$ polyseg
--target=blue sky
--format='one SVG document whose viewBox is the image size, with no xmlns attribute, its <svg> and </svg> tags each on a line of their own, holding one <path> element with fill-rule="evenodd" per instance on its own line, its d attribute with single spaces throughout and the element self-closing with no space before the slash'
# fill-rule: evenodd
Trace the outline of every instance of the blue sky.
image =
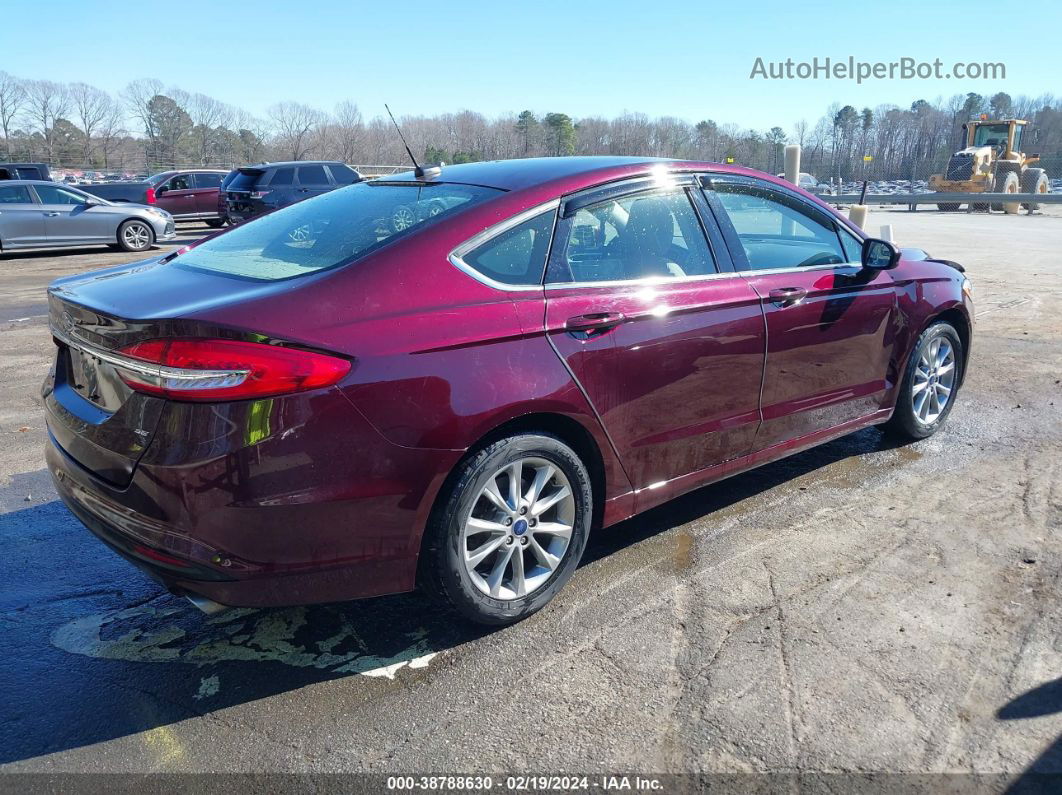
<svg viewBox="0 0 1062 795">
<path fill-rule="evenodd" d="M 260 115 L 273 102 L 290 98 L 328 110 L 344 98 L 357 102 L 366 118 L 382 113 L 385 100 L 399 114 L 475 109 L 489 115 L 525 109 L 611 116 L 627 110 L 763 128 L 777 124 L 788 130 L 801 117 L 813 123 L 831 102 L 871 106 L 975 91 L 1038 95 L 1059 89 L 1062 58 L 1050 39 L 1062 28 L 1062 2 L 1029 0 L 1015 6 L 993 0 L 934 4 L 909 0 L 866 2 L 713 2 L 709 0 L 571 0 L 391 2 L 324 0 L 229 2 L 192 0 L 132 6 L 127 0 L 51 0 L 46 18 L 37 2 L 8 2 L 4 7 L 5 30 L 35 30 L 34 36 L 7 38 L 0 53 L 0 68 L 22 77 L 87 82 L 115 92 L 131 79 L 150 76 L 193 92 L 201 91 Z M 826 58 L 889 62 L 905 56 L 932 61 L 1002 61 L 1007 67 L 1007 80 L 893 80 L 866 82 L 827 80 L 764 81 L 748 79 L 757 55 L 767 60 Z M 1017 12 L 1011 22 L 985 23 Z"/>
</svg>

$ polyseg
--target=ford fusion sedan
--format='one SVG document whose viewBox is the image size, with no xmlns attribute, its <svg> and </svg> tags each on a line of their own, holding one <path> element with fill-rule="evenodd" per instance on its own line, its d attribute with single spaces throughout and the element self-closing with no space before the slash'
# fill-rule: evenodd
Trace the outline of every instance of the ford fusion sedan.
<svg viewBox="0 0 1062 795">
<path fill-rule="evenodd" d="M 105 245 L 131 252 L 146 252 L 157 242 L 176 238 L 173 217 L 164 210 L 127 204 L 115 204 L 72 187 L 38 180 L 7 180 L 0 183 L 0 252 L 29 248 L 58 248 L 74 246 Z"/>
<path fill-rule="evenodd" d="M 59 280 L 48 291 L 56 363 L 43 388 L 49 434 L 46 458 L 60 495 L 73 513 L 110 547 L 204 609 L 333 601 L 408 591 L 420 586 L 470 619 L 495 626 L 519 620 L 545 605 L 571 577 L 592 529 L 597 532 L 686 492 L 870 425 L 915 440 L 939 430 L 955 403 L 971 350 L 971 289 L 959 265 L 869 238 L 819 199 L 763 173 L 718 164 L 626 158 L 557 158 L 469 164 L 359 183 L 286 207 L 162 258 Z"/>
</svg>

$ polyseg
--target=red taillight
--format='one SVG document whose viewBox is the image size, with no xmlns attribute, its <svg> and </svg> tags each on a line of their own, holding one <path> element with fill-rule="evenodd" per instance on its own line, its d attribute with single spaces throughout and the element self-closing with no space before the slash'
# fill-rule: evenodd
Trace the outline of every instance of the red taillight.
<svg viewBox="0 0 1062 795">
<path fill-rule="evenodd" d="M 117 365 L 118 373 L 130 387 L 147 393 L 184 401 L 217 401 L 238 400 L 279 395 L 333 385 L 350 371 L 351 361 L 324 354 L 260 343 L 218 339 L 175 338 L 150 340 L 126 347 L 119 352 L 129 359 L 128 366 Z"/>
<path fill-rule="evenodd" d="M 153 187 L 149 187 L 146 191 L 145 201 L 149 205 L 153 205 L 157 203 L 156 193 Z"/>
</svg>

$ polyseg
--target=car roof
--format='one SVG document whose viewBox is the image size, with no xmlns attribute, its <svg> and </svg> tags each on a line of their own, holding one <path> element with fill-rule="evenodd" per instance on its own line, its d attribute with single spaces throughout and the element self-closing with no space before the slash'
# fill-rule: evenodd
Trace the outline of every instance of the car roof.
<svg viewBox="0 0 1062 795">
<path fill-rule="evenodd" d="M 284 167 L 306 165 L 344 165 L 341 161 L 323 160 L 302 160 L 300 161 L 283 161 L 267 162 L 248 165 L 240 168 L 255 169 L 264 169 L 276 167 Z"/>
<path fill-rule="evenodd" d="M 63 185 L 53 180 L 40 180 L 18 179 L 9 179 L 5 180 L 0 180 L 0 187 L 11 185 L 54 185 L 66 188 L 72 187 L 76 188 L 78 186 L 73 186 Z"/>
<path fill-rule="evenodd" d="M 490 161 L 443 166 L 441 175 L 428 179 L 433 182 L 477 185 L 509 191 L 518 191 L 551 185 L 565 192 L 617 179 L 651 173 L 658 170 L 671 171 L 710 171 L 752 176 L 774 182 L 783 182 L 766 173 L 735 165 L 651 157 L 611 156 L 573 156 L 569 157 L 545 157 Z M 419 181 L 412 171 L 376 178 L 378 182 Z"/>
</svg>

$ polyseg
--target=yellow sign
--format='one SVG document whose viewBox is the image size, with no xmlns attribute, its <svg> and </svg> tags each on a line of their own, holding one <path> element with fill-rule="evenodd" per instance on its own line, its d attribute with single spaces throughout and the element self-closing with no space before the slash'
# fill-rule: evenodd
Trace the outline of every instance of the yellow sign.
<svg viewBox="0 0 1062 795">
<path fill-rule="evenodd" d="M 735 158 L 731 157 L 727 157 L 726 159 L 726 163 L 728 164 L 732 164 L 735 162 Z"/>
<path fill-rule="evenodd" d="M 864 155 L 863 157 L 863 161 L 866 162 L 871 162 L 873 158 L 871 155 Z"/>
</svg>

